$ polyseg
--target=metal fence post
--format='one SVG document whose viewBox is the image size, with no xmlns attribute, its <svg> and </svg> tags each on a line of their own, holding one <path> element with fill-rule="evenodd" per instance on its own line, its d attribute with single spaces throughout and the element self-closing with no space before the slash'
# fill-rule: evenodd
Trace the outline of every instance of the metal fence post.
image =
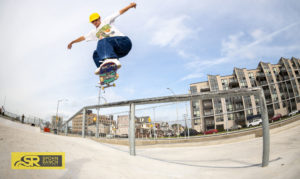
<svg viewBox="0 0 300 179">
<path fill-rule="evenodd" d="M 84 139 L 85 135 L 85 128 L 86 114 L 86 110 L 84 107 L 83 111 L 82 124 L 82 136 Z"/>
<path fill-rule="evenodd" d="M 66 123 L 65 128 L 65 134 L 67 137 L 68 129 L 68 123 Z"/>
<path fill-rule="evenodd" d="M 96 138 L 99 138 L 99 119 L 100 121 L 99 116 L 99 108 L 97 108 L 97 112 L 96 125 Z"/>
<path fill-rule="evenodd" d="M 262 167 L 264 167 L 268 166 L 269 162 L 269 158 L 270 144 L 269 127 L 269 124 L 267 108 L 264 94 L 263 89 L 261 89 L 259 95 L 260 101 L 261 113 L 262 117 L 262 121 L 263 139 L 263 150 L 262 163 Z"/>
<path fill-rule="evenodd" d="M 129 118 L 130 116 L 129 127 L 129 139 L 130 155 L 136 156 L 134 155 L 136 155 L 135 146 L 135 105 L 136 104 L 132 103 L 130 105 L 130 114 Z"/>
</svg>

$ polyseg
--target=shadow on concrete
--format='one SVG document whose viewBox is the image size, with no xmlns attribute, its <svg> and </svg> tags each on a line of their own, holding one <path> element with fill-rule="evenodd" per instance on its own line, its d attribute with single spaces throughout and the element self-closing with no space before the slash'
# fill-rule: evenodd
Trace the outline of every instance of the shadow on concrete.
<svg viewBox="0 0 300 179">
<path fill-rule="evenodd" d="M 243 161 L 229 159 L 211 160 L 194 161 L 184 160 L 171 160 L 161 159 L 144 155 L 137 154 L 137 156 L 143 157 L 149 159 L 167 163 L 180 165 L 196 167 L 203 168 L 226 168 L 230 169 L 235 168 L 246 168 L 257 167 L 261 167 L 261 165 L 263 164 L 259 163 L 254 164 Z M 222 166 L 202 165 L 192 164 L 186 163 L 189 162 L 219 162 L 221 161 L 225 161 L 241 164 L 241 166 Z M 119 151 L 124 152 L 129 154 L 129 149 L 127 150 L 121 149 L 110 144 L 103 143 L 99 143 L 102 145 Z M 275 162 L 282 159 L 283 158 L 279 157 L 275 159 L 269 161 L 269 163 Z"/>
<path fill-rule="evenodd" d="M 85 163 L 90 161 L 89 159 L 85 158 L 81 159 L 79 159 L 71 162 L 65 163 L 65 169 L 67 170 L 64 174 L 64 175 L 59 178 L 64 179 L 69 179 L 67 178 L 77 179 L 79 178 L 79 174 L 82 167 L 81 166 Z"/>
<path fill-rule="evenodd" d="M 143 155 L 138 155 L 138 156 L 150 159 L 159 161 L 168 163 L 181 165 L 188 166 L 203 168 L 226 168 L 230 169 L 235 168 L 246 168 L 257 167 L 261 167 L 262 164 L 260 163 L 256 164 L 252 164 L 247 162 L 235 160 L 229 159 L 212 160 L 200 161 L 190 161 L 186 160 L 182 161 L 174 160 L 175 161 L 162 159 L 147 156 Z M 225 161 L 232 162 L 240 164 L 243 164 L 240 166 L 220 166 L 214 165 L 216 166 L 210 165 L 204 165 L 190 164 L 185 162 L 219 162 L 221 161 Z M 283 158 L 279 157 L 275 159 L 269 161 L 269 163 L 274 162 L 275 162 L 282 159 Z"/>
</svg>

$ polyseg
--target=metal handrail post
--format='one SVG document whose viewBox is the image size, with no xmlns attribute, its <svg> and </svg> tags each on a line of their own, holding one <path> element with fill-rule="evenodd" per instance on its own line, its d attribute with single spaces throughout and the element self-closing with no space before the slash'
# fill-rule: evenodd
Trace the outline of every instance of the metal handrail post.
<svg viewBox="0 0 300 179">
<path fill-rule="evenodd" d="M 83 111 L 82 122 L 82 136 L 84 139 L 85 135 L 85 128 L 86 114 L 86 110 L 84 107 Z"/>
<path fill-rule="evenodd" d="M 130 155 L 134 156 L 136 155 L 135 144 L 135 105 L 136 104 L 132 103 L 130 105 L 130 113 L 129 130 L 129 143 L 130 151 Z"/>
<path fill-rule="evenodd" d="M 264 167 L 268 166 L 269 162 L 270 143 L 269 128 L 269 123 L 267 109 L 265 98 L 264 94 L 263 89 L 261 89 L 259 94 L 261 110 L 262 117 L 262 121 L 263 139 L 263 150 L 262 163 L 262 167 Z"/>
</svg>

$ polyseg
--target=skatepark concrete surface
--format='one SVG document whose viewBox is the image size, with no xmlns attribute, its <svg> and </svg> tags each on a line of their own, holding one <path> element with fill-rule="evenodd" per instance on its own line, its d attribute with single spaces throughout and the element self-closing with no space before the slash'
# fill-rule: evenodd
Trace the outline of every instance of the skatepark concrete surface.
<svg viewBox="0 0 300 179">
<path fill-rule="evenodd" d="M 262 138 L 252 138 L 235 142 L 209 145 L 194 144 L 190 146 L 186 145 L 171 147 L 136 147 L 137 156 L 130 156 L 128 152 L 130 147 L 110 144 L 102 144 L 90 139 L 77 137 L 62 136 L 40 132 L 39 128 L 26 125 L 0 118 L 0 178 L 41 178 L 45 179 L 50 178 L 60 178 L 62 179 L 75 178 L 141 178 L 145 179 L 160 178 L 241 178 L 245 179 L 249 178 L 280 178 L 289 179 L 300 178 L 300 121 L 293 122 L 285 126 L 281 130 L 277 128 L 275 132 L 270 132 L 271 145 L 270 146 L 270 162 L 268 167 L 261 168 L 262 154 Z M 57 170 L 11 170 L 11 152 L 65 152 L 65 169 Z"/>
</svg>

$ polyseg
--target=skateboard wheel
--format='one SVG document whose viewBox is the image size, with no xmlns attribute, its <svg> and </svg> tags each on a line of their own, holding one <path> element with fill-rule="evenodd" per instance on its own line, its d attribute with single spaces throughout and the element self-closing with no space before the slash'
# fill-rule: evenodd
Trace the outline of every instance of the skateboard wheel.
<svg viewBox="0 0 300 179">
<path fill-rule="evenodd" d="M 116 74 L 116 81 L 119 77 L 119 74 Z"/>
<path fill-rule="evenodd" d="M 104 90 L 104 86 L 102 86 L 101 89 Z"/>
<path fill-rule="evenodd" d="M 113 84 L 114 88 L 116 85 L 114 82 Z"/>
<path fill-rule="evenodd" d="M 102 77 L 100 77 L 100 82 L 103 82 L 104 80 L 104 78 Z"/>
</svg>

